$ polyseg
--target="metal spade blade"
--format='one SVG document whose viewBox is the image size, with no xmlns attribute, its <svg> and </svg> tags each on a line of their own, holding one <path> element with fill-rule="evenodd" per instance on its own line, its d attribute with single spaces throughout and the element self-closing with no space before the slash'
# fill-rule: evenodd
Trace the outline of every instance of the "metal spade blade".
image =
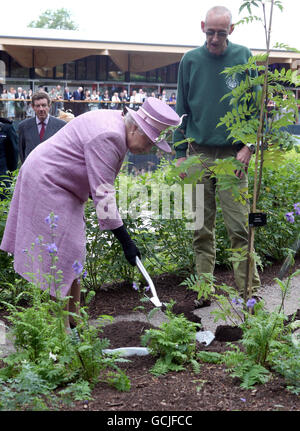
<svg viewBox="0 0 300 431">
<path fill-rule="evenodd" d="M 157 307 L 161 307 L 163 305 L 160 301 L 157 295 L 156 290 L 152 281 L 148 273 L 144 267 L 140 259 L 136 255 L 136 263 L 138 268 L 148 283 L 149 286 L 152 294 L 153 295 L 151 299 L 150 297 L 151 302 Z"/>
</svg>

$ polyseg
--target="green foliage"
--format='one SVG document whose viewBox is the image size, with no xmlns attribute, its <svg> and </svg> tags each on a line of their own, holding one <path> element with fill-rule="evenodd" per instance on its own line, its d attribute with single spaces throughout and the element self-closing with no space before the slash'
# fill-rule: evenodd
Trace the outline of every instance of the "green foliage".
<svg viewBox="0 0 300 431">
<path fill-rule="evenodd" d="M 286 254 L 286 249 L 294 243 L 300 228 L 300 222 L 299 217 L 295 219 L 295 223 L 289 223 L 286 221 L 285 214 L 293 209 L 293 204 L 300 201 L 300 191 L 299 187 L 300 179 L 300 156 L 294 151 L 281 156 L 280 165 L 276 164 L 269 168 L 263 170 L 263 177 L 261 187 L 261 192 L 258 203 L 259 210 L 267 214 L 267 225 L 256 229 L 255 240 L 255 248 L 265 264 L 271 258 L 276 260 L 280 260 L 284 258 Z M 253 165 L 249 166 L 249 187 L 253 186 Z"/>
<path fill-rule="evenodd" d="M 92 289 L 96 289 L 104 283 L 108 283 L 113 281 L 130 280 L 132 279 L 134 270 L 127 262 L 122 249 L 118 241 L 110 231 L 101 231 L 99 228 L 99 224 L 94 204 L 90 199 L 86 205 L 85 209 L 86 231 L 86 237 L 87 241 L 86 246 L 87 254 L 85 267 L 88 275 L 84 280 L 84 286 L 90 290 Z"/>
<path fill-rule="evenodd" d="M 257 364 L 236 346 L 232 344 L 233 350 L 229 351 L 224 354 L 224 361 L 232 377 L 238 377 L 241 381 L 241 387 L 245 389 L 251 389 L 254 385 L 259 384 L 263 384 L 267 382 L 271 377 L 271 373 L 264 367 L 260 364 Z"/>
<path fill-rule="evenodd" d="M 300 363 L 299 359 L 300 355 L 300 341 L 299 336 L 289 334 L 282 337 L 282 342 L 279 347 L 274 349 L 274 352 L 270 352 L 270 361 L 274 370 L 279 373 L 284 377 L 287 384 L 287 389 L 294 394 L 299 395 L 300 393 Z"/>
<path fill-rule="evenodd" d="M 0 369 L 0 378 L 5 381 L 6 389 L 0 402 L 0 407 L 7 408 L 13 407 L 27 410 L 29 406 L 41 409 L 47 408 L 43 398 L 47 391 L 61 389 L 68 385 L 64 395 L 73 393 L 76 399 L 89 394 L 94 386 L 100 379 L 113 385 L 122 390 L 127 390 L 131 387 L 127 377 L 116 363 L 125 361 L 115 356 L 108 356 L 102 351 L 109 346 L 109 341 L 100 337 L 103 325 L 107 319 L 112 320 L 109 316 L 102 316 L 97 327 L 89 325 L 88 316 L 83 306 L 78 315 L 65 311 L 69 297 L 62 298 L 60 294 L 61 272 L 57 270 L 57 257 L 53 247 L 49 251 L 51 258 L 51 265 L 48 274 L 40 274 L 42 279 L 46 281 L 46 289 L 42 289 L 43 283 L 36 274 L 29 274 L 33 282 L 25 284 L 24 293 L 29 301 L 29 305 L 24 306 L 18 305 L 18 297 L 15 305 L 8 302 L 2 302 L 10 312 L 8 319 L 11 324 L 10 336 L 13 337 L 13 341 L 16 352 L 3 359 L 5 367 Z M 46 220 L 50 227 L 52 246 L 54 246 L 54 233 L 57 217 L 51 212 Z M 70 314 L 78 325 L 69 335 L 64 325 Z M 39 241 L 32 245 L 32 250 L 36 247 L 44 248 L 43 239 L 39 235 Z M 55 300 L 49 295 L 50 286 L 55 286 L 56 296 Z M 12 391 L 18 392 L 16 403 L 12 405 Z M 42 252 L 40 258 L 41 265 L 43 260 Z M 28 258 L 32 257 L 27 250 Z M 25 362 L 29 367 L 24 368 Z"/>
<path fill-rule="evenodd" d="M 181 284 L 182 285 L 198 293 L 197 294 L 198 299 L 202 299 L 202 298 L 206 300 L 210 298 L 212 298 L 211 297 L 215 291 L 215 287 L 214 285 L 215 281 L 215 277 L 210 273 L 204 273 L 199 276 L 196 274 L 192 274 L 184 280 Z"/>
<path fill-rule="evenodd" d="M 199 370 L 199 366 L 195 360 L 196 338 L 196 333 L 198 325 L 186 319 L 183 314 L 179 315 L 175 315 L 171 312 L 172 302 L 167 308 L 166 314 L 168 318 L 168 321 L 162 324 L 160 329 L 153 329 L 147 330 L 145 334 L 141 337 L 142 345 L 148 346 L 150 353 L 154 356 L 159 356 L 155 364 L 151 369 L 150 372 L 156 375 L 164 374 L 170 371 L 176 371 L 185 370 L 184 366 L 189 363 L 193 364 L 194 370 Z"/>
<path fill-rule="evenodd" d="M 0 250 L 0 298 L 3 297 L 12 301 L 15 301 L 16 297 L 20 293 L 22 289 L 22 285 L 21 278 L 14 272 L 13 265 L 13 256 L 9 255 L 5 251 Z M 13 192 L 16 179 L 18 174 L 18 169 L 6 179 L 6 184 L 0 181 L 0 194 L 4 195 L 6 199 L 0 200 L 0 242 L 1 242 L 3 235 L 7 217 Z"/>
<path fill-rule="evenodd" d="M 94 385 L 101 379 L 113 385 L 120 390 L 127 390 L 131 387 L 127 377 L 116 363 L 125 361 L 115 356 L 106 356 L 103 351 L 109 346 L 109 341 L 100 337 L 104 323 L 107 319 L 111 320 L 110 316 L 102 316 L 96 328 L 88 324 L 88 315 L 83 307 L 80 312 L 80 317 L 76 315 L 72 316 L 77 320 L 77 327 L 69 336 L 66 332 L 64 322 L 67 313 L 64 309 L 67 298 L 63 300 L 54 301 L 36 285 L 32 284 L 27 295 L 32 295 L 32 307 L 15 306 L 6 304 L 10 308 L 11 335 L 14 341 L 16 352 L 3 359 L 6 366 L 0 370 L 0 376 L 6 383 L 6 390 L 2 397 L 0 404 L 7 407 L 11 406 L 10 391 L 19 391 L 19 397 L 15 406 L 25 410 L 34 402 L 42 403 L 44 395 L 57 388 L 62 388 L 67 385 L 57 399 L 61 400 L 63 395 L 74 395 L 75 399 L 86 399 Z M 24 388 L 23 379 L 28 384 L 32 382 L 30 389 L 33 401 L 26 401 L 27 393 Z M 29 377 L 24 374 L 26 370 L 30 371 Z M 38 403 L 39 409 L 47 406 Z M 28 364 L 29 368 L 24 368 L 23 364 Z M 20 405 L 23 396 L 25 401 Z M 35 381 L 39 383 L 35 387 Z"/>
<path fill-rule="evenodd" d="M 211 363 L 218 364 L 223 363 L 224 359 L 223 360 L 223 355 L 217 352 L 213 352 L 201 351 L 197 353 L 197 359 L 205 363 Z"/>
<path fill-rule="evenodd" d="M 242 299 L 236 297 L 236 292 L 231 287 L 224 285 L 212 287 L 218 292 L 210 294 L 220 308 L 210 313 L 216 316 L 216 320 L 220 318 L 226 321 L 230 320 L 234 325 L 238 325 L 242 330 L 241 348 L 237 345 L 227 343 L 232 348 L 221 355 L 214 352 L 197 352 L 197 359 L 203 362 L 224 363 L 232 376 L 240 379 L 242 388 L 248 389 L 257 384 L 262 384 L 268 381 L 272 375 L 270 371 L 274 370 L 282 374 L 286 380 L 289 390 L 298 395 L 300 391 L 300 368 L 299 355 L 300 341 L 299 336 L 292 333 L 300 327 L 300 321 L 295 321 L 296 312 L 287 324 L 287 318 L 283 312 L 285 299 L 290 292 L 292 279 L 300 273 L 299 269 L 291 275 L 284 281 L 277 279 L 281 292 L 282 300 L 278 308 L 271 312 L 264 310 L 264 301 L 256 302 L 250 306 L 250 301 L 245 305 Z M 191 276 L 186 285 L 194 290 L 199 289 L 199 282 Z"/>
<path fill-rule="evenodd" d="M 61 8 L 54 11 L 50 9 L 45 10 L 36 21 L 32 21 L 27 27 L 40 28 L 58 29 L 63 30 L 77 30 L 78 26 L 72 21 L 70 12 L 66 8 Z"/>
<path fill-rule="evenodd" d="M 1 392 L 0 393 L 0 411 L 6 411 L 27 410 L 34 411 L 56 409 L 59 398 L 52 393 L 53 386 L 43 379 L 41 377 L 36 371 L 34 365 L 24 361 L 21 365 L 21 367 L 17 377 L 5 380 L 0 377 Z"/>
</svg>

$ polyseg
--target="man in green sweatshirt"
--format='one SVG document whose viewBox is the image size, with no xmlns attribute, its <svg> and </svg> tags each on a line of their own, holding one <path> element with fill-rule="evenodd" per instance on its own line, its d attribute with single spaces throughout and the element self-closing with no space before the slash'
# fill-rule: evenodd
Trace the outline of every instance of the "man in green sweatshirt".
<svg viewBox="0 0 300 431">
<path fill-rule="evenodd" d="M 241 144 L 233 144 L 228 138 L 229 133 L 224 126 L 216 127 L 222 117 L 232 109 L 229 104 L 229 98 L 220 99 L 238 85 L 237 78 L 232 78 L 220 73 L 227 67 L 247 63 L 251 53 L 249 49 L 243 46 L 231 43 L 227 38 L 234 30 L 231 13 L 226 7 L 218 6 L 207 11 L 205 22 L 201 22 L 202 31 L 206 34 L 206 43 L 202 46 L 187 52 L 182 58 L 179 69 L 176 111 L 180 116 L 187 113 L 181 126 L 174 134 L 174 142 L 180 142 L 184 137 L 195 139 L 191 144 L 184 143 L 175 146 L 178 167 L 186 159 L 187 155 L 201 154 L 201 158 L 207 167 L 213 164 L 215 160 L 230 157 L 234 157 L 242 163 L 246 171 L 254 148 Z M 216 179 L 210 177 L 210 172 L 206 169 L 201 181 L 204 186 L 204 226 L 199 230 L 195 230 L 193 244 L 197 274 L 208 273 L 213 273 L 215 264 L 216 253 L 215 242 L 216 192 L 218 195 L 226 227 L 233 249 L 242 249 L 247 250 L 248 242 L 248 208 L 244 205 L 235 201 L 230 190 L 220 191 Z M 247 263 L 244 259 L 234 270 L 235 280 L 238 291 L 242 292 L 245 286 Z M 235 173 L 239 179 L 240 188 L 245 190 L 248 186 L 247 177 L 242 170 Z M 252 282 L 254 290 L 260 286 L 259 276 L 255 267 Z"/>
</svg>

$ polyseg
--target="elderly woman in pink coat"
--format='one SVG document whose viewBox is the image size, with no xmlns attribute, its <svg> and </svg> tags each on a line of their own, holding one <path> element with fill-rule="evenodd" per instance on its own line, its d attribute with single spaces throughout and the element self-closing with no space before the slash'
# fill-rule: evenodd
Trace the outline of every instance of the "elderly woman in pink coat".
<svg viewBox="0 0 300 431">
<path fill-rule="evenodd" d="M 60 289 L 61 297 L 70 296 L 69 311 L 78 312 L 76 305 L 80 300 L 80 287 L 77 277 L 85 258 L 85 236 L 84 205 L 90 195 L 96 207 L 100 230 L 111 230 L 121 243 L 125 256 L 131 265 L 135 265 L 136 257 L 141 255 L 127 231 L 117 209 L 113 185 L 128 150 L 133 154 L 148 153 L 154 145 L 167 152 L 172 151 L 165 140 L 159 140 L 160 133 L 168 127 L 180 125 L 180 117 L 166 104 L 150 96 L 137 112 L 129 109 L 125 115 L 120 111 L 102 110 L 88 112 L 75 118 L 48 140 L 36 147 L 30 154 L 20 170 L 10 208 L 4 234 L 0 248 L 14 255 L 14 270 L 28 280 L 32 280 L 32 273 L 38 278 L 40 274 L 48 273 L 54 253 L 57 258 L 57 269 L 61 271 L 63 278 Z M 51 285 L 50 296 L 57 296 L 56 285 Z M 47 283 L 39 283 L 42 289 L 48 288 Z M 43 249 L 43 261 L 38 257 Z"/>
</svg>

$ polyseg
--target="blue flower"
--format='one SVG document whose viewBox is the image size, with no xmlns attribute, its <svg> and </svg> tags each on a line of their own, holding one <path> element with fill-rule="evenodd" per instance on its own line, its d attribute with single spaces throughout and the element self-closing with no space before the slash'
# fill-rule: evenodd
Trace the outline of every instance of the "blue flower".
<svg viewBox="0 0 300 431">
<path fill-rule="evenodd" d="M 49 244 L 47 245 L 47 249 L 50 254 L 55 253 L 57 253 L 58 250 L 56 244 L 54 243 Z"/>
<path fill-rule="evenodd" d="M 82 278 L 85 279 L 87 275 L 87 272 L 86 269 L 82 275 Z"/>
<path fill-rule="evenodd" d="M 38 236 L 35 240 L 35 244 L 38 245 L 42 245 L 43 236 L 42 238 L 42 236 Z"/>
<path fill-rule="evenodd" d="M 146 292 L 150 290 L 150 286 L 147 286 L 144 288 L 145 292 Z"/>
<path fill-rule="evenodd" d="M 138 283 L 133 282 L 132 286 L 134 290 L 137 290 L 135 291 L 139 290 L 139 288 L 137 284 Z"/>
<path fill-rule="evenodd" d="M 45 218 L 45 222 L 50 225 L 51 223 L 51 215 L 50 214 Z"/>
<path fill-rule="evenodd" d="M 77 275 L 80 275 L 83 270 L 83 266 L 80 262 L 76 260 L 73 264 L 72 267 L 74 271 Z"/>
<path fill-rule="evenodd" d="M 255 298 L 250 298 L 247 302 L 247 304 L 246 304 L 248 308 L 253 308 L 256 303 L 256 302 Z"/>
<path fill-rule="evenodd" d="M 58 216 L 53 214 L 54 213 L 50 213 L 45 219 L 45 222 L 53 228 L 56 228 L 57 227 L 57 223 L 59 218 Z"/>
<path fill-rule="evenodd" d="M 294 218 L 294 214 L 293 212 L 289 212 L 285 214 L 286 220 L 291 223 L 294 223 L 295 219 Z"/>
<path fill-rule="evenodd" d="M 294 203 L 294 207 L 295 213 L 296 215 L 300 215 L 300 202 L 299 202 L 295 204 Z"/>
<path fill-rule="evenodd" d="M 238 306 L 242 305 L 243 301 L 241 298 L 235 297 L 237 298 L 233 298 L 231 302 L 233 302 L 231 303 Z"/>
</svg>

